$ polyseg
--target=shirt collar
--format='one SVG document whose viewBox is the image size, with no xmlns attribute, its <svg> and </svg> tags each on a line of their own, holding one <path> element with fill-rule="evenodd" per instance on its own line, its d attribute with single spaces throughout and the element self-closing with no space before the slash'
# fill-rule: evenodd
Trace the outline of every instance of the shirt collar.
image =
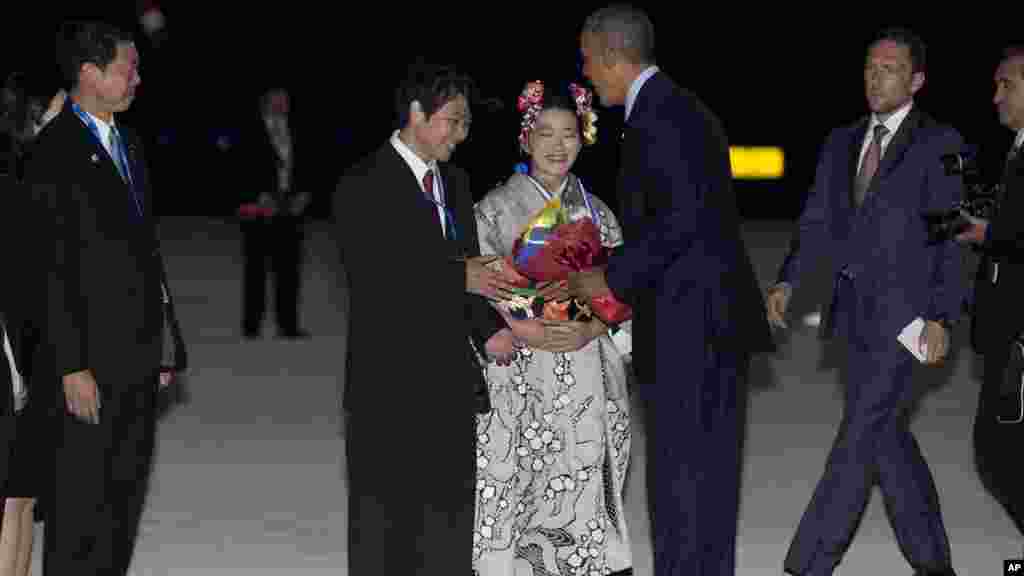
<svg viewBox="0 0 1024 576">
<path fill-rule="evenodd" d="M 391 136 L 390 143 L 411 168 L 418 181 L 422 182 L 424 176 L 428 170 L 437 171 L 437 162 L 432 160 L 429 164 L 425 162 L 405 143 L 399 137 L 400 130 L 395 130 Z"/>
<path fill-rule="evenodd" d="M 649 78 L 659 71 L 659 66 L 653 65 L 647 68 L 637 76 L 631 84 L 626 96 L 625 107 L 625 119 L 628 120 L 634 104 L 640 90 Z"/>
<path fill-rule="evenodd" d="M 109 123 L 95 116 L 76 103 L 74 106 L 92 122 L 98 132 L 97 136 L 99 137 L 104 147 L 108 146 L 109 131 L 113 130 L 117 133 L 116 123 L 113 114 Z M 84 124 L 88 125 L 84 118 L 78 117 L 82 120 Z"/>
<path fill-rule="evenodd" d="M 912 99 L 892 114 L 883 123 L 876 114 L 872 114 L 868 129 L 868 134 L 872 133 L 875 126 L 879 124 L 884 124 L 888 131 L 887 135 L 890 136 L 896 133 L 900 126 L 907 116 L 913 105 Z"/>
</svg>

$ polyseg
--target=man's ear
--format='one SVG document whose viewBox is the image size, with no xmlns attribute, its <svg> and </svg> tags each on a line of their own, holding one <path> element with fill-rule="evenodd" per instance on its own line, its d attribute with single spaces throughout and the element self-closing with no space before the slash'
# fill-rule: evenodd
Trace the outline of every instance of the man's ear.
<svg viewBox="0 0 1024 576">
<path fill-rule="evenodd" d="M 93 85 L 97 84 L 100 80 L 104 72 L 101 68 L 94 63 L 90 62 L 84 62 L 79 69 L 79 84 L 84 82 Z"/>
<path fill-rule="evenodd" d="M 924 72 L 917 72 L 912 74 L 912 80 L 911 89 L 912 93 L 915 93 L 923 87 L 925 83 L 926 77 Z"/>
</svg>

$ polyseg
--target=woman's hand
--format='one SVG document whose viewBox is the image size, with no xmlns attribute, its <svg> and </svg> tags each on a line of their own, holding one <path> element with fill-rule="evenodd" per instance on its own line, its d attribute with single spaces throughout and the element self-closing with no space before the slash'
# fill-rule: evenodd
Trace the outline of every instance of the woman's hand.
<svg viewBox="0 0 1024 576">
<path fill-rule="evenodd" d="M 598 320 L 586 322 L 572 321 L 560 321 L 541 319 L 531 319 L 527 320 L 512 320 L 510 324 L 513 334 L 517 339 L 530 348 L 556 353 L 565 353 L 575 351 L 583 348 L 591 341 L 606 332 L 607 328 Z"/>
</svg>

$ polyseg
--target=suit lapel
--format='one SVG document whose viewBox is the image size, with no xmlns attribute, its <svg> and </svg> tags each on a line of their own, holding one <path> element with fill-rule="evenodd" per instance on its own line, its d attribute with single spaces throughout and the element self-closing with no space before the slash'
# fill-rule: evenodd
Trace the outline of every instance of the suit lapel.
<svg viewBox="0 0 1024 576">
<path fill-rule="evenodd" d="M 148 189 L 144 163 L 138 158 L 138 142 L 134 131 L 123 127 L 119 128 L 125 149 L 125 154 L 131 179 L 130 185 L 142 205 L 141 208 L 144 216 L 148 218 L 149 212 L 150 199 L 148 196 Z"/>
<path fill-rule="evenodd" d="M 418 221 L 423 230 L 416 233 L 417 239 L 429 237 L 433 242 L 443 243 L 444 237 L 435 217 L 431 219 L 431 208 L 437 208 L 425 199 L 421 183 L 417 179 L 412 169 L 389 141 L 385 146 L 384 157 L 392 164 L 396 174 L 401 174 L 395 182 L 401 190 L 394 190 L 396 197 L 393 201 L 400 204 L 396 207 L 404 205 L 410 214 L 410 219 Z"/>
<path fill-rule="evenodd" d="M 646 188 L 629 181 L 641 172 L 638 165 L 642 156 L 650 152 L 643 150 L 646 140 L 645 133 L 650 132 L 658 121 L 655 103 L 672 90 L 671 81 L 659 70 L 645 82 L 636 95 L 629 117 L 624 122 L 619 150 L 620 171 L 618 181 L 618 197 L 621 217 L 625 226 L 629 227 L 629 222 L 647 215 L 649 205 Z"/>
<path fill-rule="evenodd" d="M 878 182 L 889 174 L 898 166 L 905 156 L 913 141 L 916 130 L 920 123 L 921 118 L 917 108 L 913 106 L 886 148 L 881 159 L 876 175 L 870 187 L 875 188 Z"/>
<path fill-rule="evenodd" d="M 442 200 L 447 207 L 446 222 L 448 218 L 458 218 L 463 210 L 460 204 L 460 195 L 454 188 L 455 182 L 450 169 L 446 164 L 439 163 L 439 175 L 441 179 L 443 195 Z M 466 239 L 461 236 L 464 232 L 459 226 L 458 219 L 454 222 L 448 222 L 446 230 L 452 233 L 445 239 L 452 256 L 465 256 L 464 242 Z"/>
<path fill-rule="evenodd" d="M 60 113 L 66 116 L 66 122 L 73 123 L 76 129 L 86 141 L 91 154 L 90 160 L 92 164 L 98 167 L 105 166 L 103 169 L 128 189 L 127 183 L 122 178 L 112 158 L 98 138 L 86 124 L 78 116 L 72 108 L 69 102 Z"/>
<path fill-rule="evenodd" d="M 915 133 L 922 120 L 921 114 L 915 106 L 909 112 L 884 150 L 876 173 L 868 187 L 865 200 L 866 205 L 877 192 L 880 182 L 899 166 L 913 142 Z M 848 195 L 850 206 L 855 206 L 855 201 L 853 197 L 856 180 L 860 165 L 860 156 L 870 119 L 866 117 L 857 126 L 853 132 L 850 147 L 850 170 L 846 180 L 849 184 Z"/>
<path fill-rule="evenodd" d="M 869 123 L 869 118 L 864 118 L 851 133 L 851 141 L 849 145 L 849 169 L 845 179 L 848 184 L 848 197 L 850 206 L 855 206 L 854 192 L 857 176 L 859 169 L 859 161 L 861 152 Z"/>
</svg>

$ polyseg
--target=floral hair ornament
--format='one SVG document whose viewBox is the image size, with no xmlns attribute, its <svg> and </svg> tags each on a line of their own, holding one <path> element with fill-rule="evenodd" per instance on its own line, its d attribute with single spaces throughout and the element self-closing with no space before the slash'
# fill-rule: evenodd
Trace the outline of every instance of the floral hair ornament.
<svg viewBox="0 0 1024 576">
<path fill-rule="evenodd" d="M 525 148 L 527 145 L 529 132 L 532 130 L 542 109 L 544 90 L 544 85 L 542 81 L 538 80 L 528 83 L 518 98 L 517 103 L 517 109 L 522 114 L 521 129 L 519 137 L 520 144 Z"/>
<path fill-rule="evenodd" d="M 582 132 L 584 143 L 591 146 L 597 142 L 597 116 L 592 107 L 592 99 L 593 95 L 590 91 L 576 83 L 573 83 L 569 86 L 576 105 L 578 115 L 582 120 Z"/>
</svg>

